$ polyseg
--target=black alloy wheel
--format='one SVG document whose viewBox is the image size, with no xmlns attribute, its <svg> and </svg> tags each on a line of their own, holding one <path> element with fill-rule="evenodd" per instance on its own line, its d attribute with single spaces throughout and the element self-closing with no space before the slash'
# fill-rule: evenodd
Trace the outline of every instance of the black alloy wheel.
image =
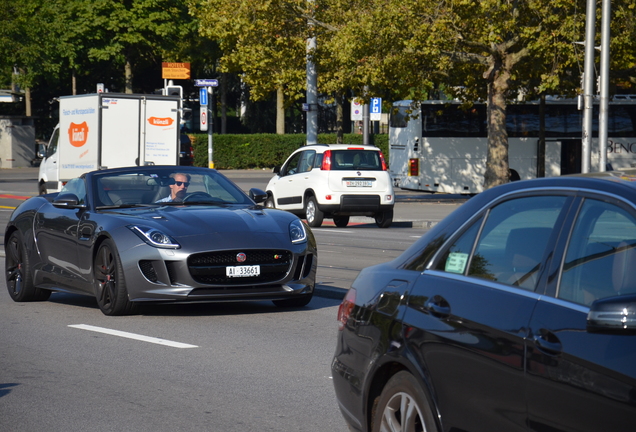
<svg viewBox="0 0 636 432">
<path fill-rule="evenodd" d="M 14 231 L 10 236 L 6 246 L 5 271 L 7 289 L 12 299 L 17 302 L 40 301 L 46 300 L 51 296 L 51 291 L 34 287 L 28 254 L 24 246 L 22 235 L 19 231 Z"/>
<path fill-rule="evenodd" d="M 94 273 L 95 293 L 98 305 L 101 311 L 106 315 L 111 316 L 124 315 L 134 313 L 137 307 L 135 303 L 129 301 L 126 286 L 123 275 L 123 270 L 113 241 L 107 238 L 100 246 L 94 260 Z"/>
</svg>

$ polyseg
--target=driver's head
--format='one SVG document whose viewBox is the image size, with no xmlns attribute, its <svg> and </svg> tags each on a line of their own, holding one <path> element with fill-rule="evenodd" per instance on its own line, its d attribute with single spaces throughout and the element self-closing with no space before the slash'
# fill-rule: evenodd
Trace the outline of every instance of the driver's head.
<svg viewBox="0 0 636 432">
<path fill-rule="evenodd" d="M 182 200 L 185 196 L 187 192 L 187 187 L 189 186 L 190 178 L 191 178 L 189 174 L 179 173 L 174 173 L 169 176 L 174 179 L 174 183 L 169 186 L 171 190 L 171 196 L 173 200 Z"/>
</svg>

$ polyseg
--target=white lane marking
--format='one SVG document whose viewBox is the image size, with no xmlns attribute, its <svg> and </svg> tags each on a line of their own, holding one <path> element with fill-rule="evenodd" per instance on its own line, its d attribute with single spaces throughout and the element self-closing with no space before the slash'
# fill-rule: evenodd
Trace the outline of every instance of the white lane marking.
<svg viewBox="0 0 636 432">
<path fill-rule="evenodd" d="M 198 346 L 151 337 L 110 329 L 88 325 L 82 324 L 77 325 L 69 325 L 69 327 L 90 331 L 102 333 L 126 338 L 163 345 L 179 348 L 197 348 Z"/>
<path fill-rule="evenodd" d="M 312 228 L 312 231 L 316 231 L 324 233 L 340 234 L 341 233 L 353 233 L 353 231 L 349 231 L 340 229 L 328 228 Z"/>
</svg>

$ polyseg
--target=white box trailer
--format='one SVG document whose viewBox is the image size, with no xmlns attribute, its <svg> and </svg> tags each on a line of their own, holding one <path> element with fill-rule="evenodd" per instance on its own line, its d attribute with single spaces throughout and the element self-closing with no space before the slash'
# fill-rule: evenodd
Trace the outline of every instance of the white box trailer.
<svg viewBox="0 0 636 432">
<path fill-rule="evenodd" d="M 60 191 L 65 182 L 82 174 L 93 170 L 128 166 L 159 165 L 178 165 L 180 146 L 180 117 L 181 99 L 177 96 L 128 94 L 99 93 L 83 95 L 60 97 L 59 122 L 50 139 L 45 156 L 40 165 L 39 180 L 38 186 L 40 194 Z"/>
</svg>

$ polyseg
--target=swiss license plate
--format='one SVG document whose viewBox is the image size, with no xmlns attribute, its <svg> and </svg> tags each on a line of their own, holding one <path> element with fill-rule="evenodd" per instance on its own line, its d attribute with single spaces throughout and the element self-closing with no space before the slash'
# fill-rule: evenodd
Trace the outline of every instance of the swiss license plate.
<svg viewBox="0 0 636 432">
<path fill-rule="evenodd" d="M 368 180 L 345 180 L 345 186 L 350 187 L 372 187 L 372 181 Z"/>
<path fill-rule="evenodd" d="M 260 275 L 260 265 L 252 265 L 250 266 L 230 266 L 226 267 L 226 277 L 252 277 Z"/>
</svg>

